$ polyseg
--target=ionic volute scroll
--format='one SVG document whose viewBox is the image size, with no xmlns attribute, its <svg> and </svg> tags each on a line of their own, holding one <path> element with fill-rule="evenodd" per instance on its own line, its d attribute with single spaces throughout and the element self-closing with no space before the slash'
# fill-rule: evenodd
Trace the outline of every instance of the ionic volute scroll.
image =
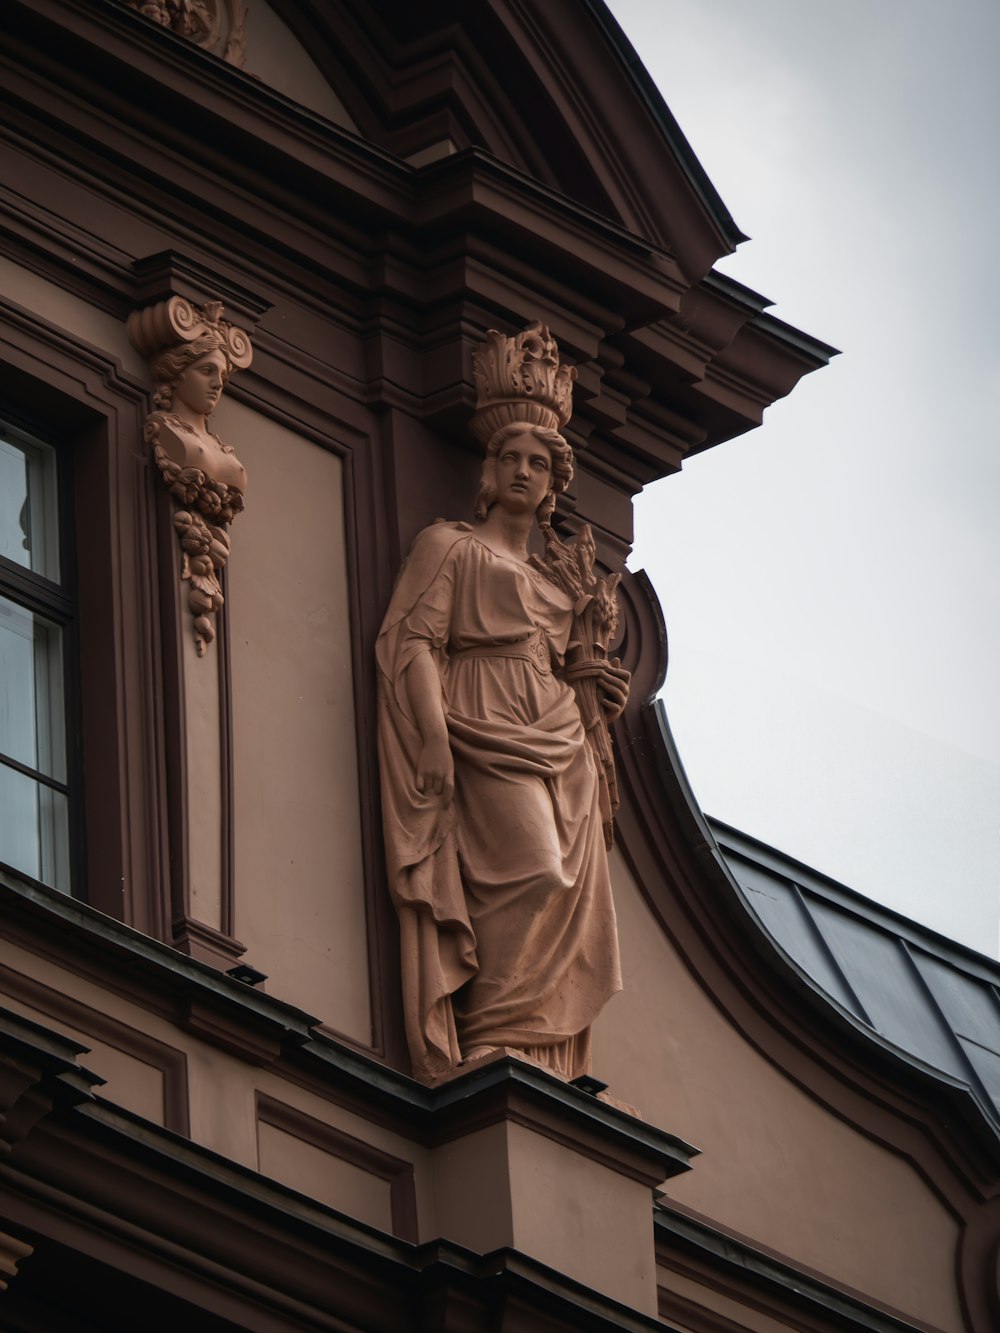
<svg viewBox="0 0 1000 1333">
<path fill-rule="evenodd" d="M 179 295 L 132 313 L 127 329 L 134 346 L 148 359 L 154 385 L 153 408 L 144 426 L 144 438 L 152 449 L 154 461 L 174 501 L 173 524 L 181 547 L 180 578 L 188 584 L 188 602 L 198 656 L 202 656 L 215 637 L 215 619 L 224 602 L 220 578 L 230 552 L 229 527 L 244 505 L 247 476 L 233 448 L 208 429 L 208 420 L 233 372 L 250 366 L 253 352 L 246 332 L 222 319 L 223 304 L 209 301 L 200 307 Z"/>
</svg>

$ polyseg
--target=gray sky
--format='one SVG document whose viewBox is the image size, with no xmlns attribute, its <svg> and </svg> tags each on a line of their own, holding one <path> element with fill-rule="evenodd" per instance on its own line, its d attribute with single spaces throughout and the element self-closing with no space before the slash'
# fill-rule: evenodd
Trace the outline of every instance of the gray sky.
<svg viewBox="0 0 1000 1333">
<path fill-rule="evenodd" d="M 748 241 L 718 267 L 774 300 L 773 312 L 844 352 L 767 412 L 763 428 L 700 456 L 640 497 L 634 565 L 647 568 L 665 609 L 671 655 L 665 699 L 680 752 L 702 808 L 867 894 L 989 954 L 1000 949 L 1000 530 L 995 514 L 1000 490 L 1000 263 L 1000 181 L 996 145 L 1000 121 L 1000 2 L 987 0 L 610 0 L 611 6 Z"/>
</svg>

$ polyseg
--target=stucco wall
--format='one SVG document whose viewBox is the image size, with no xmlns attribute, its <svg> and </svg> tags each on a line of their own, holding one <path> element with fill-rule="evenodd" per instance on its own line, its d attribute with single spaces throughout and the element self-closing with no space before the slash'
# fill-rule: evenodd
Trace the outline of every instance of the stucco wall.
<svg viewBox="0 0 1000 1333">
<path fill-rule="evenodd" d="M 616 1096 L 639 1107 L 644 1118 L 702 1149 L 691 1171 L 671 1181 L 667 1194 L 721 1224 L 872 1298 L 955 1333 L 964 1326 L 956 1295 L 955 1259 L 959 1234 L 957 1223 L 911 1163 L 868 1138 L 811 1097 L 751 1046 L 702 990 L 651 915 L 619 853 L 612 862 L 625 988 L 599 1019 L 594 1032 L 594 1070 Z"/>
<path fill-rule="evenodd" d="M 246 510 L 234 524 L 228 596 L 233 702 L 235 825 L 235 934 L 247 947 L 247 960 L 268 975 L 267 991 L 310 1012 L 343 1033 L 367 1043 L 371 1035 L 362 868 L 341 463 L 336 456 L 235 402 L 222 402 L 216 429 L 235 444 L 248 474 Z"/>
</svg>

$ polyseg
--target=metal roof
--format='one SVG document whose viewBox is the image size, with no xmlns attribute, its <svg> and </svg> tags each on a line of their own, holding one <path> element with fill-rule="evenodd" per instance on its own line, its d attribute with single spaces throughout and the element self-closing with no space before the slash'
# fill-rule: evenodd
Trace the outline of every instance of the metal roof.
<svg viewBox="0 0 1000 1333">
<path fill-rule="evenodd" d="M 911 921 L 711 817 L 708 824 L 724 860 L 759 922 L 790 960 L 816 984 L 837 1007 L 905 1056 L 953 1084 L 964 1085 L 995 1129 L 1000 1130 L 1000 964 Z"/>
</svg>

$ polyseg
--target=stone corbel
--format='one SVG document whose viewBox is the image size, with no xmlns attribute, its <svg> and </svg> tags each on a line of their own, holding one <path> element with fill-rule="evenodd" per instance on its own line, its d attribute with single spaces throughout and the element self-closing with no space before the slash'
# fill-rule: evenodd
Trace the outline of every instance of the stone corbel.
<svg viewBox="0 0 1000 1333">
<path fill-rule="evenodd" d="M 93 1100 L 92 1088 L 105 1081 L 78 1064 L 78 1057 L 89 1049 L 79 1043 L 6 1009 L 0 1008 L 0 1159 L 9 1158 L 42 1120 L 53 1113 Z M 18 1264 L 34 1252 L 31 1245 L 4 1231 L 0 1231 L 0 1292 L 5 1290 L 18 1273 Z"/>
<path fill-rule="evenodd" d="M 8 1010 L 0 1008 L 0 1159 L 9 1157 L 40 1121 L 56 1109 L 92 1100 L 92 1087 L 105 1081 L 78 1064 L 77 1057 L 86 1052 L 88 1048 Z"/>
<path fill-rule="evenodd" d="M 127 4 L 146 18 L 239 67 L 244 66 L 246 53 L 246 23 L 247 7 L 243 0 L 126 0 Z"/>
<path fill-rule="evenodd" d="M 6 1290 L 10 1280 L 17 1276 L 17 1264 L 33 1253 L 33 1246 L 19 1240 L 5 1232 L 0 1232 L 0 1291 Z"/>
<path fill-rule="evenodd" d="M 253 351 L 246 331 L 222 319 L 222 302 L 210 301 L 199 307 L 182 295 L 174 295 L 131 313 L 127 328 L 134 346 L 148 359 L 154 383 L 154 409 L 147 418 L 144 434 L 164 483 L 174 500 L 173 522 L 181 552 L 181 579 L 188 584 L 188 601 L 198 655 L 202 656 L 215 637 L 215 619 L 224 602 L 220 579 L 230 552 L 229 527 L 242 508 L 247 476 L 233 448 L 208 429 L 207 421 L 232 373 L 250 365 Z"/>
</svg>

